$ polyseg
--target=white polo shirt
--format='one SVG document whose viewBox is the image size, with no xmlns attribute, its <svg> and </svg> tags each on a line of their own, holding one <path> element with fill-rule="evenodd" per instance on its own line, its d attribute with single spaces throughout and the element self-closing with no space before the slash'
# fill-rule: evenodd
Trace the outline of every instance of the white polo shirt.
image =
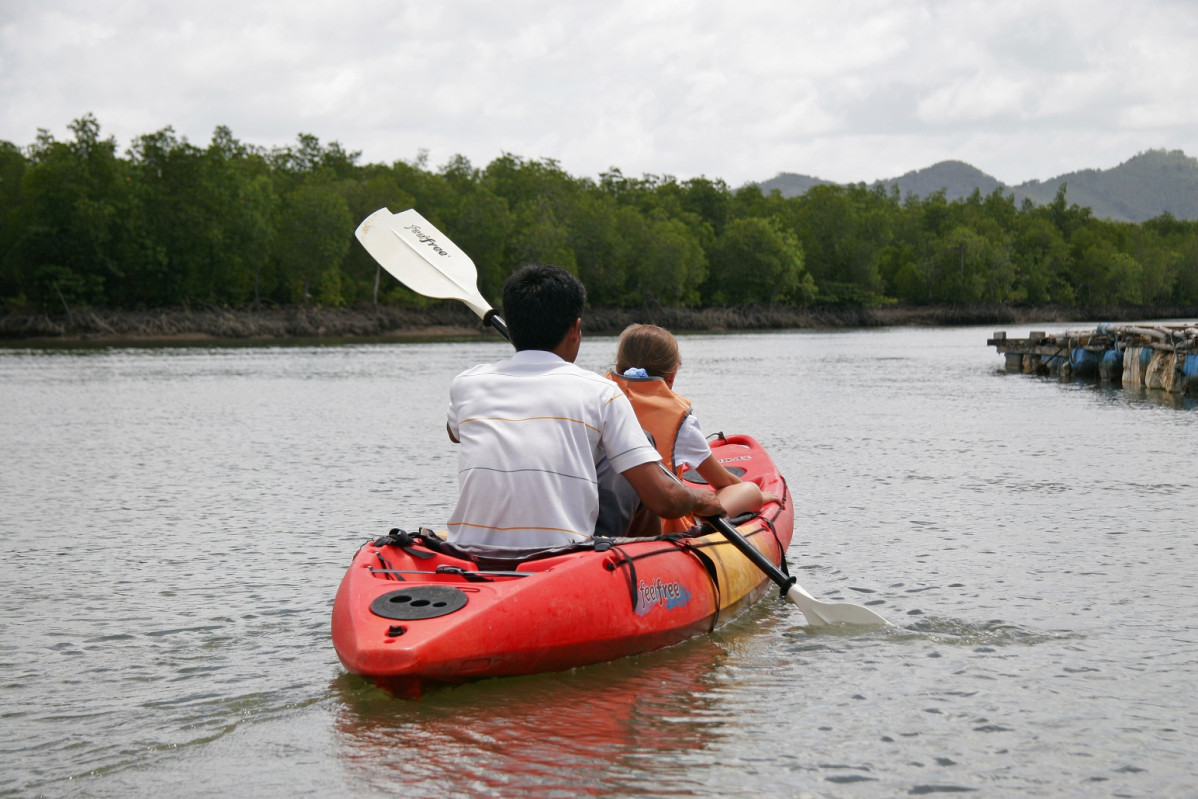
<svg viewBox="0 0 1198 799">
<path fill-rule="evenodd" d="M 460 374 L 452 383 L 447 428 L 461 443 L 459 462 L 459 501 L 448 522 L 449 540 L 463 548 L 509 549 L 554 548 L 590 539 L 598 512 L 597 464 L 605 458 L 616 472 L 661 459 L 641 428 L 629 401 L 614 382 L 578 367 L 547 351 L 525 350 L 500 363 L 477 366 Z"/>
</svg>

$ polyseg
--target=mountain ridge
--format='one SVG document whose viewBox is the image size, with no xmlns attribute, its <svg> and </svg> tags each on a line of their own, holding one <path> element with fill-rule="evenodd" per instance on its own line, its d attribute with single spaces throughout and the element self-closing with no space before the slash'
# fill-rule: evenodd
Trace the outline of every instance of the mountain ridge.
<svg viewBox="0 0 1198 799">
<path fill-rule="evenodd" d="M 913 195 L 924 198 L 942 189 L 949 201 L 967 198 L 977 189 L 984 197 L 997 189 L 1013 195 L 1018 205 L 1026 199 L 1037 205 L 1047 204 L 1054 199 L 1060 186 L 1065 185 L 1067 202 L 1091 209 L 1097 218 L 1138 223 L 1168 213 L 1179 219 L 1198 220 L 1198 158 L 1189 157 L 1181 150 L 1149 149 L 1110 169 L 1083 169 L 1044 180 L 1030 180 L 1012 187 L 964 161 L 948 160 L 893 178 L 880 179 L 868 184 L 871 188 L 881 186 L 889 190 L 896 188 L 902 196 Z M 838 185 L 817 177 L 783 172 L 773 178 L 757 184 L 765 194 L 777 189 L 785 197 L 800 196 L 815 185 Z"/>
</svg>

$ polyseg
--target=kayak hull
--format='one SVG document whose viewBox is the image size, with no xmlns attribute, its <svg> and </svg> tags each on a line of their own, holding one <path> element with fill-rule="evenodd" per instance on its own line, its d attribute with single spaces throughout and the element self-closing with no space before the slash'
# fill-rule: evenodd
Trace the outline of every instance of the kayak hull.
<svg viewBox="0 0 1198 799">
<path fill-rule="evenodd" d="M 365 544 L 356 554 L 333 601 L 332 628 L 333 643 L 344 667 L 398 696 L 415 697 L 432 685 L 562 670 L 656 650 L 713 630 L 773 588 L 768 579 L 718 533 L 680 540 L 622 539 L 606 550 L 587 549 L 526 561 L 502 571 L 480 569 L 476 563 L 417 545 L 401 546 L 388 538 Z M 784 504 L 770 503 L 758 515 L 738 523 L 739 532 L 774 563 L 779 565 L 793 533 L 793 512 L 785 483 L 767 453 L 749 436 L 729 436 L 713 443 L 713 451 L 726 466 L 744 470 L 743 477 L 784 498 Z"/>
</svg>

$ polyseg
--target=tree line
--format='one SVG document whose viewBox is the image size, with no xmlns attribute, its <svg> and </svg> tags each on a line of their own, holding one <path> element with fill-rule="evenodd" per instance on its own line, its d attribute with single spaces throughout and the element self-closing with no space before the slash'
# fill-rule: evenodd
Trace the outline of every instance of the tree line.
<svg viewBox="0 0 1198 799">
<path fill-rule="evenodd" d="M 1198 223 L 1164 215 L 1140 224 L 1106 221 L 1065 200 L 1064 187 L 1044 206 L 997 191 L 949 202 L 941 193 L 922 198 L 879 187 L 820 185 L 792 199 L 707 178 L 630 177 L 613 168 L 596 179 L 572 177 L 551 159 L 531 160 L 506 153 L 480 169 L 461 156 L 430 169 L 425 155 L 388 165 L 359 163 L 360 154 L 302 133 L 292 146 L 266 149 L 239 142 L 227 127 L 217 127 L 207 147 L 195 146 L 168 128 L 136 138 L 122 156 L 91 114 L 71 123 L 71 141 L 58 141 L 45 130 L 25 149 L 0 140 L 0 303 L 50 312 L 79 305 L 128 310 L 208 304 L 229 307 L 299 304 L 420 306 L 425 303 L 381 271 L 351 235 L 358 222 L 379 207 L 416 208 L 471 256 L 478 268 L 480 291 L 496 305 L 503 280 L 518 265 L 535 260 L 565 266 L 586 282 L 591 305 L 704 307 L 768 303 L 793 305 L 982 304 L 1092 306 L 1198 305 Z"/>
</svg>

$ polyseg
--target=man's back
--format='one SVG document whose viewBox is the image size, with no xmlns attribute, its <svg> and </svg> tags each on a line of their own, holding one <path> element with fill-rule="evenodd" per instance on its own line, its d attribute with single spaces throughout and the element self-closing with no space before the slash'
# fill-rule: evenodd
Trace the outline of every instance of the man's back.
<svg viewBox="0 0 1198 799">
<path fill-rule="evenodd" d="M 476 367 L 461 374 L 453 382 L 448 419 L 449 433 L 462 444 L 459 462 L 460 500 L 449 521 L 450 538 L 461 547 L 523 550 L 564 546 L 590 538 L 598 511 L 597 464 L 605 457 L 617 472 L 659 459 L 655 449 L 648 443 L 625 396 L 614 383 L 541 350 L 526 350 L 501 363 Z"/>
</svg>

